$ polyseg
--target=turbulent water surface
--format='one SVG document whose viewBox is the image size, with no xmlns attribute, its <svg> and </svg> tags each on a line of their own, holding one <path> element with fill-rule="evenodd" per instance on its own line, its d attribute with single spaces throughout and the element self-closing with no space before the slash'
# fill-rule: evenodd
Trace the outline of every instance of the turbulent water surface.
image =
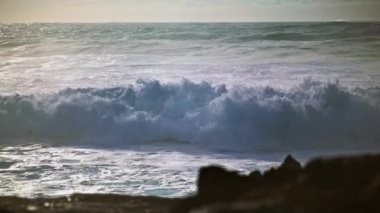
<svg viewBox="0 0 380 213">
<path fill-rule="evenodd" d="M 264 169 L 276 164 L 282 154 L 308 152 L 307 156 L 328 152 L 365 151 L 380 151 L 380 23 L 331 22 L 327 23 L 146 24 L 0 24 L 0 174 L 0 194 L 15 194 L 23 196 L 52 196 L 80 192 L 105 192 L 167 196 L 172 197 L 185 195 L 194 191 L 196 172 L 200 165 L 222 164 L 245 173 L 254 169 Z"/>
</svg>

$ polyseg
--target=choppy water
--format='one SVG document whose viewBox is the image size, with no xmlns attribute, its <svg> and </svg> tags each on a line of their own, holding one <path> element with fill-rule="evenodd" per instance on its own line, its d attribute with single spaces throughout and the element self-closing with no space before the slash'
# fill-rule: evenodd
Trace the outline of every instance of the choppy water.
<svg viewBox="0 0 380 213">
<path fill-rule="evenodd" d="M 265 169 L 277 162 L 282 154 L 307 151 L 310 157 L 315 153 L 380 150 L 380 23 L 358 23 L 336 22 L 331 23 L 251 23 L 217 24 L 0 24 L 0 149 L 1 194 L 16 194 L 22 196 L 64 195 L 74 192 L 105 192 L 170 196 L 181 196 L 194 191 L 196 172 L 199 166 L 214 163 L 245 172 L 255 169 Z M 259 158 L 257 152 L 265 153 Z M 273 157 L 271 153 L 281 153 Z"/>
<path fill-rule="evenodd" d="M 263 170 L 273 166 L 277 166 L 277 162 L 258 160 L 254 160 L 251 155 L 243 154 L 225 154 L 206 152 L 190 148 L 192 154 L 181 152 L 182 146 L 178 151 L 175 147 L 155 146 L 149 148 L 140 146 L 125 150 L 106 150 L 86 148 L 54 147 L 35 145 L 25 145 L 21 146 L 9 146 L 0 148 L 0 195 L 17 195 L 30 197 L 49 196 L 62 196 L 77 192 L 86 193 L 113 193 L 135 195 L 151 195 L 169 197 L 185 196 L 195 192 L 196 188 L 195 182 L 200 166 L 219 164 L 231 169 L 238 168 L 241 173 L 248 173 L 253 170 Z M 189 146 L 185 152 L 189 152 Z"/>
</svg>

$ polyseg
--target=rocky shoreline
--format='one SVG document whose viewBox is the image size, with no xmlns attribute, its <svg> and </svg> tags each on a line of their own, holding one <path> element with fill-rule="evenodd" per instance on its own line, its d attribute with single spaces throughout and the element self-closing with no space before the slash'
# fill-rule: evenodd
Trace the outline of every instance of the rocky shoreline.
<svg viewBox="0 0 380 213">
<path fill-rule="evenodd" d="M 380 154 L 375 155 L 349 156 L 324 159 L 325 158 L 314 159 L 303 166 L 292 157 L 287 156 L 281 166 L 269 170 L 263 173 L 255 170 L 248 175 L 241 175 L 234 171 L 230 171 L 218 166 L 209 166 L 200 169 L 197 185 L 198 191 L 196 195 L 190 197 L 173 199 L 165 198 L 138 196 L 87 194 L 74 194 L 69 197 L 55 198 L 41 198 L 31 199 L 12 197 L 0 197 L 0 212 L 130 212 L 147 212 L 151 213 L 160 212 L 205 212 L 209 213 L 224 212 L 284 212 L 289 213 L 312 212 L 380 212 Z"/>
</svg>

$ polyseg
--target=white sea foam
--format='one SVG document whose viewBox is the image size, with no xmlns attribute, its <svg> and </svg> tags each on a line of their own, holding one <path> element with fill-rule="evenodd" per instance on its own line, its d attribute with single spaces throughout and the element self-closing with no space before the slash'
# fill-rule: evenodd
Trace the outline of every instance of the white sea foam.
<svg viewBox="0 0 380 213">
<path fill-rule="evenodd" d="M 64 196 L 73 193 L 111 193 L 135 195 L 153 195 L 167 197 L 175 197 L 188 195 L 196 190 L 196 179 L 199 167 L 211 164 L 219 164 L 231 169 L 236 169 L 243 173 L 248 173 L 253 170 L 265 170 L 272 166 L 277 166 L 278 162 L 255 160 L 249 155 L 231 155 L 197 151 L 193 148 L 185 147 L 187 151 L 182 153 L 181 149 L 177 150 L 173 147 L 158 146 L 142 147 L 132 147 L 128 150 L 106 150 L 82 148 L 59 147 L 59 148 L 36 145 L 0 147 L 0 195 L 15 195 L 25 197 L 58 196 Z"/>
<path fill-rule="evenodd" d="M 213 86 L 206 82 L 194 83 L 186 80 L 177 84 L 162 84 L 158 81 L 138 81 L 137 86 L 121 87 L 105 89 L 67 89 L 54 94 L 35 96 L 0 96 L 0 138 L 4 141 L 13 141 L 25 138 L 48 139 L 53 143 L 67 145 L 78 145 L 85 144 L 115 147 L 127 147 L 132 144 L 139 144 L 164 141 L 173 141 L 180 143 L 200 144 L 207 147 L 234 150 L 269 150 L 336 149 L 379 149 L 380 95 L 380 88 L 358 89 L 349 89 L 341 86 L 337 83 L 323 83 L 308 79 L 301 84 L 288 90 L 283 90 L 270 87 L 235 87 L 228 89 L 224 85 Z"/>
</svg>

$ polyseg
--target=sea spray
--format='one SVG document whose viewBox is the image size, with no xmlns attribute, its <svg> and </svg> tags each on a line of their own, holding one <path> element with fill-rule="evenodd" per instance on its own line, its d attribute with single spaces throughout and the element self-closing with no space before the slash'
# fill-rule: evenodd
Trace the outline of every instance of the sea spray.
<svg viewBox="0 0 380 213">
<path fill-rule="evenodd" d="M 265 87 L 236 87 L 228 88 L 224 85 L 214 86 L 206 82 L 196 83 L 186 80 L 180 83 L 164 84 L 157 81 L 149 81 L 139 80 L 135 86 L 99 89 L 90 88 L 76 89 L 68 89 L 52 94 L 24 96 L 17 95 L 0 97 L 0 139 L 9 141 L 22 138 L 47 139 L 59 139 L 72 145 L 89 144 L 122 147 L 135 144 L 169 140 L 237 150 L 251 149 L 255 150 L 297 150 L 317 148 L 343 149 L 380 148 L 379 140 L 380 106 L 380 88 L 356 89 L 348 89 L 336 83 L 323 83 L 307 79 L 302 83 L 288 90 Z"/>
</svg>

